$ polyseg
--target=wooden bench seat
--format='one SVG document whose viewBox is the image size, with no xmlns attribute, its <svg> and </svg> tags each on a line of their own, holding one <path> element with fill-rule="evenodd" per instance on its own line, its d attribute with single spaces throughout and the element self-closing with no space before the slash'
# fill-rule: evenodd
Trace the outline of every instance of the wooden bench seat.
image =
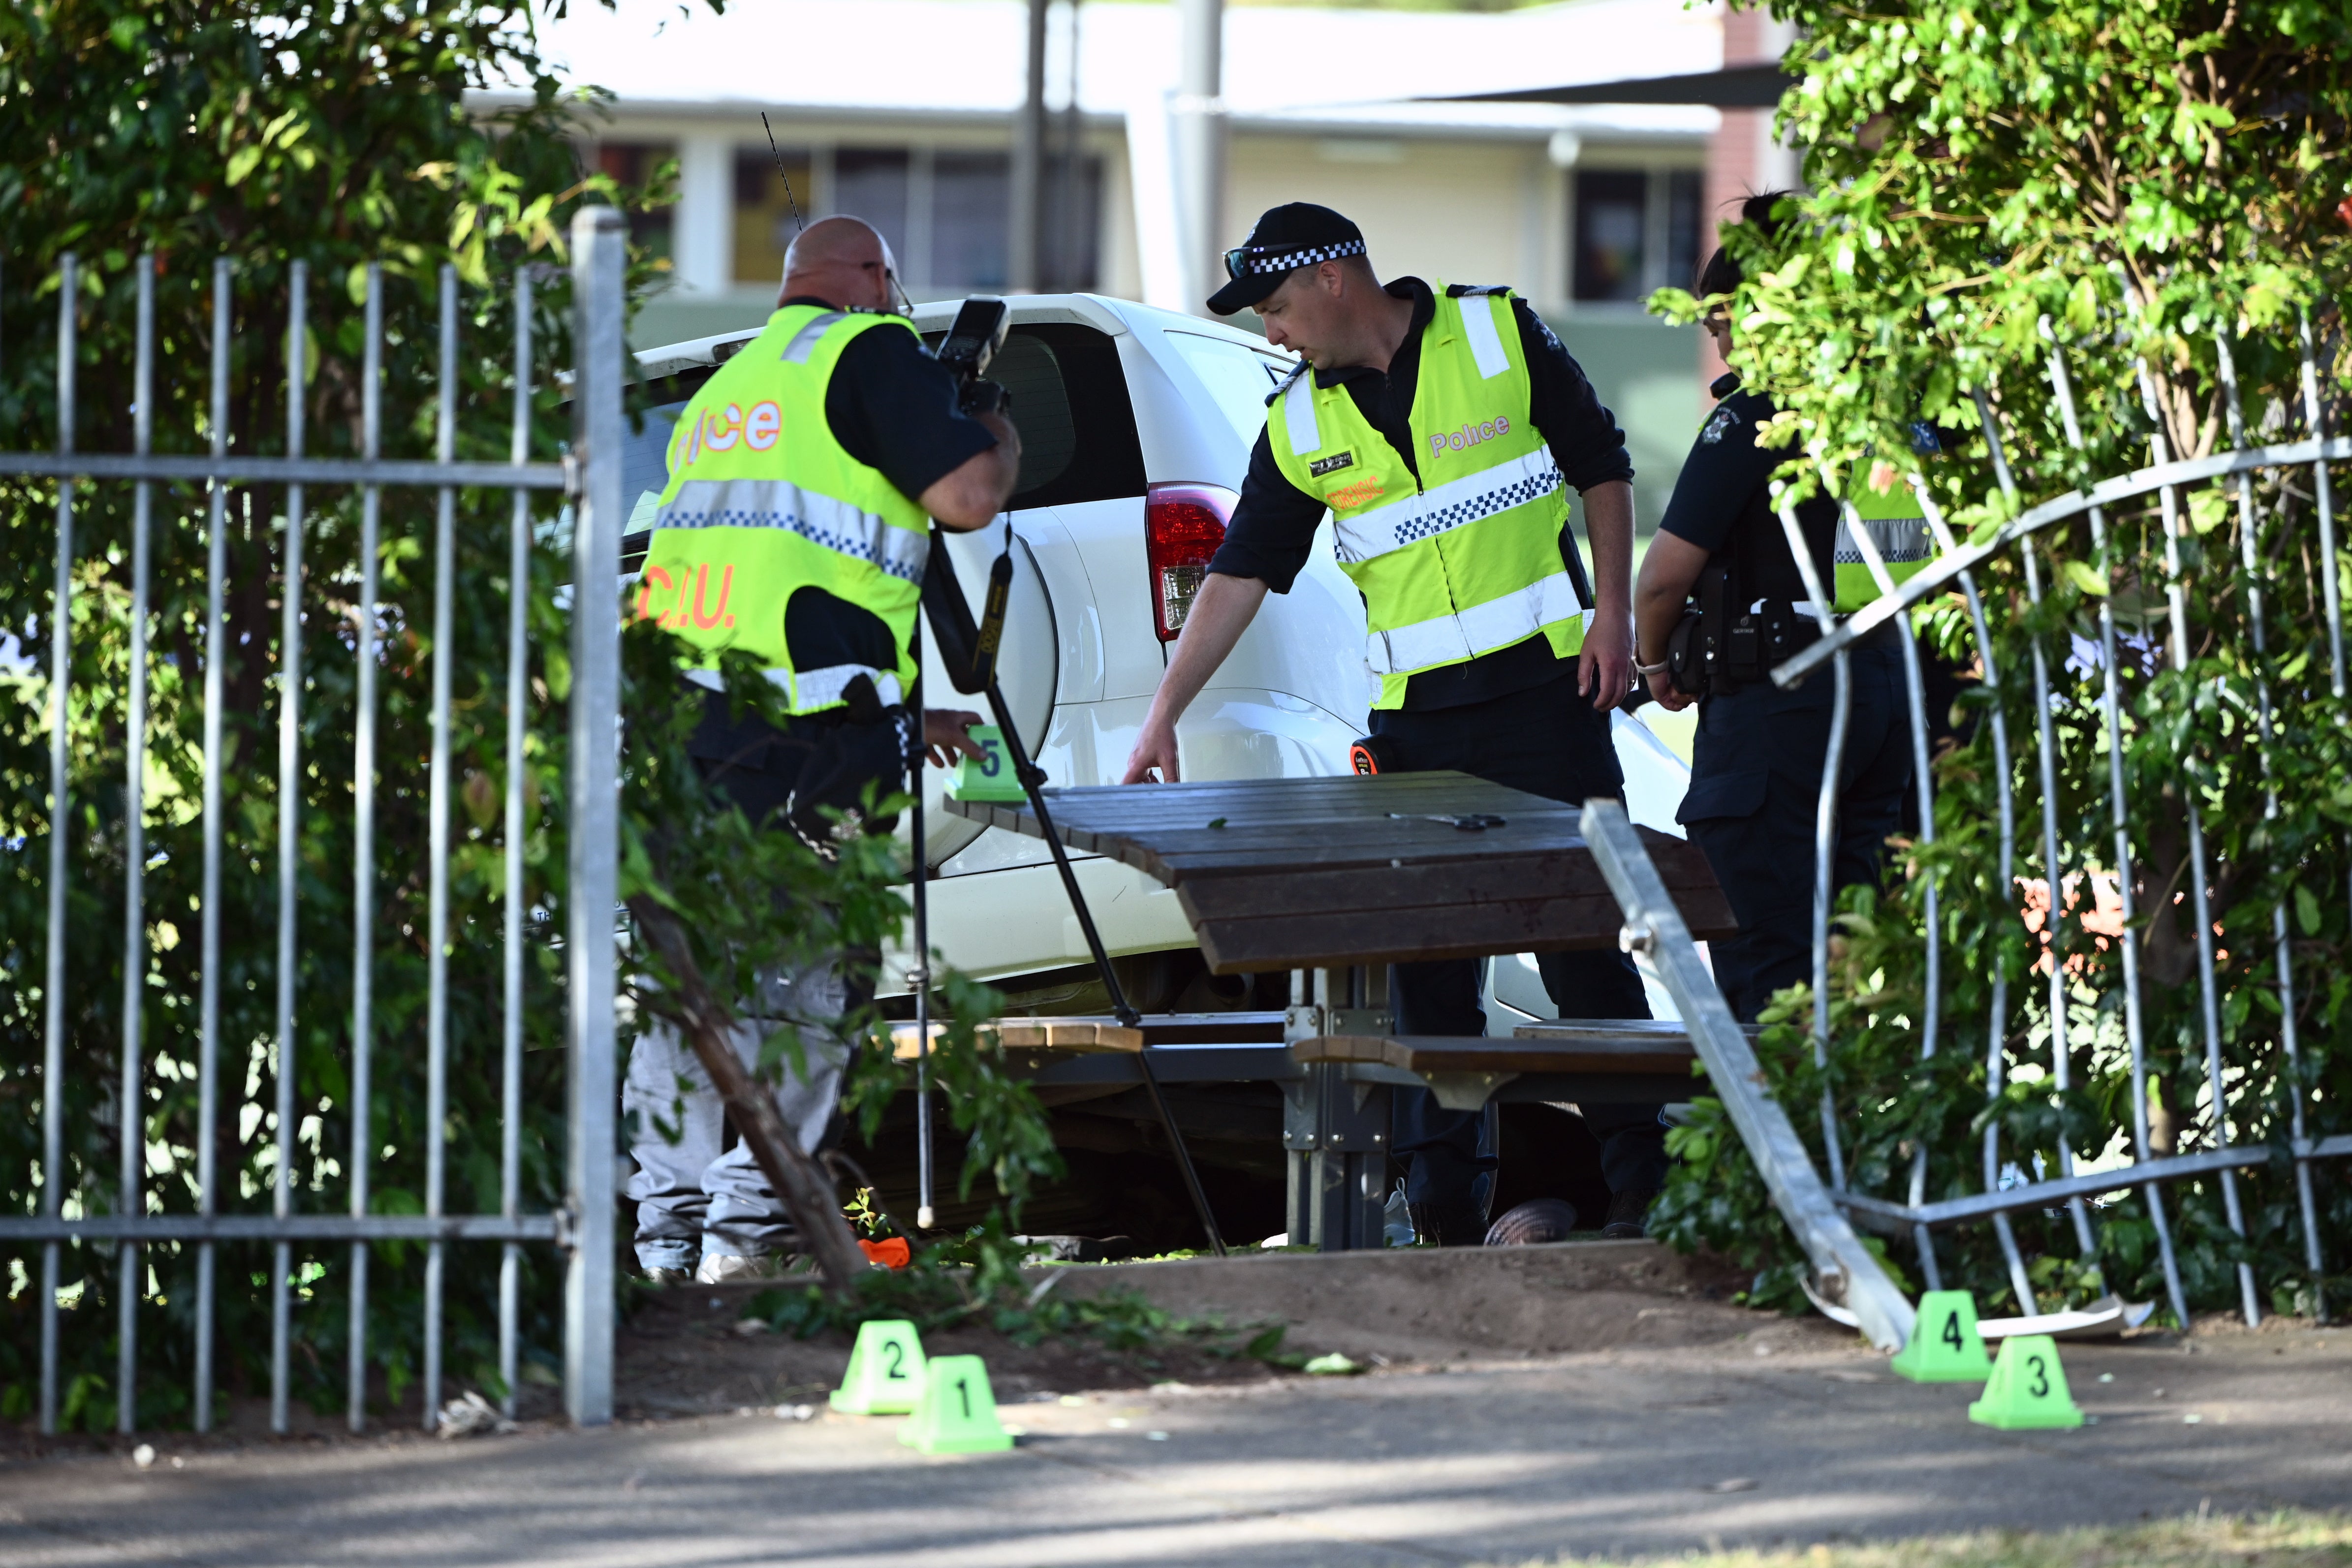
<svg viewBox="0 0 2352 1568">
<path fill-rule="evenodd" d="M 983 1033 L 995 1035 L 1003 1048 L 1084 1053 L 1133 1052 L 1150 1047 L 1209 1045 L 1277 1044 L 1282 1040 L 1283 1015 L 1270 1012 L 1239 1012 L 1225 1014 L 1146 1015 L 1136 1026 L 1123 1026 L 1110 1016 L 1021 1016 L 989 1020 L 979 1026 Z M 911 1059 L 917 1055 L 915 1025 L 908 1021 L 892 1026 L 893 1053 L 898 1059 Z M 930 1026 L 934 1041 L 943 1031 L 943 1025 Z"/>
<path fill-rule="evenodd" d="M 1517 1085 L 1507 1098 L 1636 1102 L 1679 1098 L 1692 1079 L 1696 1051 L 1679 1026 L 1642 1021 L 1569 1022 L 1534 1037 L 1328 1036 L 1292 1043 L 1293 1058 L 1305 1065 L 1370 1067 L 1395 1075 L 1385 1081 L 1423 1083 L 1448 1110 L 1477 1110 L 1510 1085 Z"/>
<path fill-rule="evenodd" d="M 1653 1034 L 1609 1036 L 1596 1029 L 1590 1037 L 1556 1040 L 1518 1038 L 1427 1037 L 1398 1037 L 1350 1036 L 1319 1037 L 1293 1043 L 1292 1054 L 1301 1063 L 1370 1061 L 1419 1074 L 1458 1073 L 1688 1074 L 1696 1055 L 1686 1036 Z"/>
</svg>

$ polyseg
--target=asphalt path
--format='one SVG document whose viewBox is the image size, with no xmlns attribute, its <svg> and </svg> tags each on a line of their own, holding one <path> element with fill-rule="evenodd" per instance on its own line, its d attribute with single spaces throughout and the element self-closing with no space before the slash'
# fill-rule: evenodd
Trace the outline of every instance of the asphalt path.
<svg viewBox="0 0 2352 1568">
<path fill-rule="evenodd" d="M 771 1411 L 573 1431 L 553 1426 L 445 1443 L 411 1436 L 300 1443 L 162 1436 L 145 1470 L 121 1453 L 62 1455 L 0 1466 L 0 1561 L 13 1565 L 467 1563 L 737 1565 L 1235 1564 L 1257 1568 L 1481 1563 L 2112 1523 L 2189 1513 L 2352 1505 L 2352 1331 L 2292 1331 L 2066 1349 L 2065 1369 L 2092 1425 L 2074 1431 L 2000 1434 L 1966 1419 L 1970 1386 L 1912 1386 L 1820 1325 L 1779 1322 L 1708 1352 L 1636 1350 L 1381 1371 L 1370 1376 L 1053 1396 L 1003 1412 L 1025 1435 L 1010 1454 L 927 1459 L 897 1442 L 898 1419 L 779 1419 Z"/>
</svg>

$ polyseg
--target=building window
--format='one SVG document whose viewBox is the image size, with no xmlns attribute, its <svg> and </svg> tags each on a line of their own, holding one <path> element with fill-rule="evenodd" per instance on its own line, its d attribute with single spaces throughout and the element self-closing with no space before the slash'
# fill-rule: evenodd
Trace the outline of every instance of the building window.
<svg viewBox="0 0 2352 1568">
<path fill-rule="evenodd" d="M 1001 152 L 939 152 L 933 160 L 931 243 L 925 281 L 940 290 L 1000 289 L 1008 282 L 1010 174 L 1008 156 Z"/>
<path fill-rule="evenodd" d="M 733 279 L 741 286 L 774 288 L 782 279 L 784 252 L 796 230 L 793 209 L 796 201 L 802 219 L 811 216 L 816 195 L 810 153 L 804 149 L 784 148 L 782 153 L 782 173 L 779 172 L 777 156 L 765 147 L 738 149 L 734 165 Z"/>
<path fill-rule="evenodd" d="M 1691 287 L 1698 262 L 1702 174 L 1697 169 L 1623 170 L 1579 168 L 1574 176 L 1572 299 L 1580 302 L 1639 303 L 1660 286 Z"/>
<path fill-rule="evenodd" d="M 904 281 L 910 270 L 919 277 L 921 270 L 909 257 L 908 226 L 909 205 L 909 153 L 904 149 L 841 147 L 835 152 L 833 189 L 826 195 L 825 212 L 863 218 L 885 238 Z"/>
<path fill-rule="evenodd" d="M 1700 261 L 1702 192 L 1705 174 L 1698 169 L 1677 169 L 1666 173 L 1666 252 L 1664 286 L 1695 289 Z"/>
<path fill-rule="evenodd" d="M 665 173 L 664 164 L 673 164 L 677 153 L 674 145 L 661 143 L 598 142 L 593 153 L 597 171 L 626 186 L 642 188 Z M 673 207 L 667 203 L 649 210 L 632 211 L 628 219 L 632 242 L 657 261 L 668 261 L 673 256 Z M 675 169 L 667 171 L 675 192 Z"/>
<path fill-rule="evenodd" d="M 1099 256 L 1101 161 L 1085 154 L 1074 160 L 1058 154 L 1046 158 L 1044 174 L 1044 231 L 1041 250 L 1042 288 L 1048 291 L 1083 291 L 1096 288 Z"/>
<path fill-rule="evenodd" d="M 734 163 L 732 276 L 738 288 L 773 288 L 782 277 L 785 251 L 797 230 L 785 177 L 805 221 L 823 214 L 857 216 L 873 225 L 892 247 L 902 285 L 918 300 L 1009 286 L 1010 159 L 1003 151 L 865 146 L 782 149 L 783 174 L 767 146 L 739 148 Z M 1044 173 L 1042 268 L 1045 289 L 1075 290 L 1095 287 L 1099 264 L 1102 160 L 1082 155 L 1073 171 L 1060 156 L 1048 156 Z"/>
</svg>

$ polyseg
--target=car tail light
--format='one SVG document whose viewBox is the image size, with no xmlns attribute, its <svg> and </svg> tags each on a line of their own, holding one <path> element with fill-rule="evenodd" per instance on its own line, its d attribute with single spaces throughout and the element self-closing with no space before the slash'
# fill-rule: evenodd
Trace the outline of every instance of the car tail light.
<svg viewBox="0 0 2352 1568">
<path fill-rule="evenodd" d="M 1146 542 L 1158 637 L 1165 644 L 1180 635 L 1191 605 L 1206 574 L 1208 563 L 1223 542 L 1236 496 L 1222 487 L 1197 482 L 1150 485 L 1146 499 Z"/>
</svg>

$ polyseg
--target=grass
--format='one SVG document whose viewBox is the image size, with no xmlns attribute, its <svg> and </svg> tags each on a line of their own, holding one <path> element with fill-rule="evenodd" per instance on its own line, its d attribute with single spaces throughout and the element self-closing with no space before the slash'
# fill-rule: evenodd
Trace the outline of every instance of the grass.
<svg viewBox="0 0 2352 1568">
<path fill-rule="evenodd" d="M 1530 1562 L 1524 1568 L 1612 1568 L 1671 1563 L 1679 1568 L 2352 1568 L 2352 1517 L 2284 1510 L 2261 1517 L 2197 1516 L 2126 1527 L 2042 1532 L 1998 1531 L 1874 1543 L 1767 1551 L 1721 1551 L 1639 1560 L 1563 1558 Z"/>
</svg>

